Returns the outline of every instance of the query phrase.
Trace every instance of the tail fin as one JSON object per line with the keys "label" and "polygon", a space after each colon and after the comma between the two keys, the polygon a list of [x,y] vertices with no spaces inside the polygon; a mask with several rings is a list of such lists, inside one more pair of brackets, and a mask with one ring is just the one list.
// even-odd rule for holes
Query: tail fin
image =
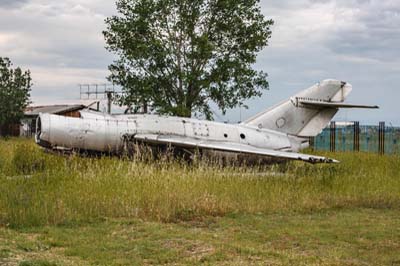
{"label": "tail fin", "polygon": [[301,137],[310,137],[318,135],[329,123],[332,118],[333,118],[340,108],[376,108],[376,106],[363,106],[343,104],[344,101],[352,90],[352,86],[348,83],[335,80],[325,80],[299,93],[288,100],[253,117],[242,123],[260,128],[265,128]]}

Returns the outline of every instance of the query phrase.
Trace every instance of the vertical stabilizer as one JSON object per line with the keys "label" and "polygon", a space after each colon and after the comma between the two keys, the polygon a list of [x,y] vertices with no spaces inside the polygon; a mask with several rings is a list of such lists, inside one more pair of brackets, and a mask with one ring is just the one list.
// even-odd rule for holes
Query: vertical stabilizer
{"label": "vertical stabilizer", "polygon": [[318,135],[327,125],[339,110],[339,104],[343,103],[351,91],[353,87],[348,83],[335,80],[325,80],[299,93],[287,100],[245,121],[242,124],[273,130],[301,137],[309,137]]}

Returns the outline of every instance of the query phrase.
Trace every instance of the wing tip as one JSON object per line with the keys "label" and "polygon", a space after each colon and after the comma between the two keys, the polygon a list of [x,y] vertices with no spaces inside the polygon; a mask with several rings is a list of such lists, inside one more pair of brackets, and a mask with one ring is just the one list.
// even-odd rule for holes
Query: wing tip
{"label": "wing tip", "polygon": [[308,162],[312,164],[324,163],[331,164],[339,164],[340,162],[340,161],[333,159],[324,157],[316,158],[311,157],[307,160],[305,160],[299,157],[298,159],[304,161]]}
{"label": "wing tip", "polygon": [[329,163],[338,164],[341,162],[335,159],[329,158],[325,158],[325,163]]}

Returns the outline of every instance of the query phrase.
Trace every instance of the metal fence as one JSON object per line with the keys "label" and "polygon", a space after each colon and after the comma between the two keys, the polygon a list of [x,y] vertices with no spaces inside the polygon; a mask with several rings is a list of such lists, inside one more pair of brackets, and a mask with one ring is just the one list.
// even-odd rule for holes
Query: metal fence
{"label": "metal fence", "polygon": [[383,121],[377,126],[360,126],[359,122],[355,122],[351,125],[343,126],[337,126],[335,122],[332,122],[328,128],[324,129],[322,133],[316,137],[311,139],[310,142],[311,147],[316,150],[329,151],[356,151],[371,152],[383,154],[400,154],[400,128],[396,127],[387,127]]}

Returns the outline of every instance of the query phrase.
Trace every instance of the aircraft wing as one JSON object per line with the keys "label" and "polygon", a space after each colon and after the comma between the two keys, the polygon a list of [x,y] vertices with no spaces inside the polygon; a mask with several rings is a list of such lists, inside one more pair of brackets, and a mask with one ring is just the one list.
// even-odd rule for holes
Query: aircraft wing
{"label": "aircraft wing", "polygon": [[379,109],[379,106],[364,105],[360,105],[350,104],[339,102],[316,101],[310,100],[299,100],[298,102],[302,104],[303,105],[311,107],[327,108],[331,107],[332,108],[355,108],[374,109]]}
{"label": "aircraft wing", "polygon": [[235,152],[239,153],[256,155],[279,158],[279,159],[298,160],[310,163],[338,163],[340,162],[329,158],[305,154],[288,152],[265,149],[258,148],[243,144],[239,144],[223,142],[209,141],[191,138],[187,138],[178,136],[168,135],[144,134],[139,134],[134,137],[136,140],[151,144],[160,144],[169,145],[186,148],[194,148],[207,149],[230,152]]}

